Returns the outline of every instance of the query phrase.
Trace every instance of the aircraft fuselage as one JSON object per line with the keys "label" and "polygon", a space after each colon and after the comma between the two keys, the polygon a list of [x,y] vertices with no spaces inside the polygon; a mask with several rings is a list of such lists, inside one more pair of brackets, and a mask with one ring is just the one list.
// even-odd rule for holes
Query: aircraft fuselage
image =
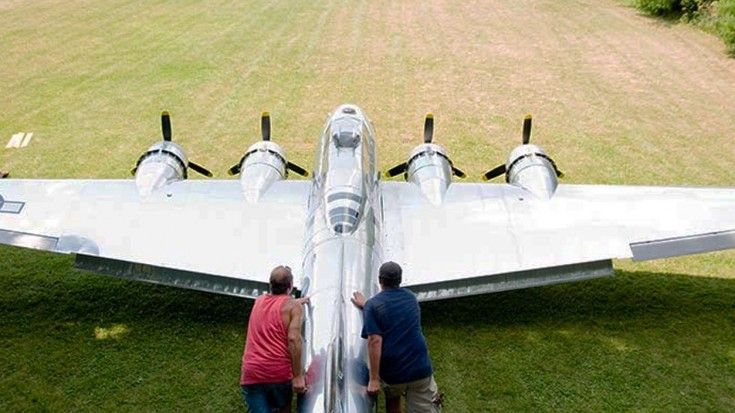
{"label": "aircraft fuselage", "polygon": [[311,297],[304,323],[304,363],[309,389],[302,412],[369,412],[374,403],[366,394],[368,371],[366,342],[360,336],[362,325],[362,313],[349,302],[353,292],[361,291],[368,297],[377,292],[377,269],[382,262],[381,233],[382,215],[372,126],[359,108],[352,105],[341,105],[328,120],[320,141],[308,214],[303,266],[302,293]]}

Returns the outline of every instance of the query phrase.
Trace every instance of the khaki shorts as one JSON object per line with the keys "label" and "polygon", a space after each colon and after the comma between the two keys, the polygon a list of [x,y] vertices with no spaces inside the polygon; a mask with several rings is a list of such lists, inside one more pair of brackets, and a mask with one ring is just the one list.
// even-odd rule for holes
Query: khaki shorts
{"label": "khaki shorts", "polygon": [[406,405],[407,413],[423,413],[432,412],[437,413],[441,412],[441,404],[434,402],[439,396],[438,388],[433,375],[426,378],[411,382],[399,384],[389,385],[384,383],[383,388],[386,398],[391,399],[398,398],[402,396],[406,396]]}

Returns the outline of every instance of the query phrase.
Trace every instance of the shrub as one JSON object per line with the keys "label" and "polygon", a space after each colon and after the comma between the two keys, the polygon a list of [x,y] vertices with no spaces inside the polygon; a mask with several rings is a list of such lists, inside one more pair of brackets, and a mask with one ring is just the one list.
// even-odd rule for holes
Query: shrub
{"label": "shrub", "polygon": [[720,0],[718,7],[717,25],[717,29],[720,36],[724,41],[728,48],[730,54],[735,55],[735,0]]}
{"label": "shrub", "polygon": [[735,57],[735,0],[635,0],[636,7],[646,13],[670,19],[679,19],[689,22],[693,22],[705,30],[716,32],[723,40],[727,47],[729,53]]}
{"label": "shrub", "polygon": [[637,0],[636,5],[638,8],[647,13],[658,16],[670,16],[681,11],[681,0]]}
{"label": "shrub", "polygon": [[706,8],[709,4],[717,0],[636,0],[636,6],[641,10],[649,14],[657,16],[673,18],[681,18],[685,20],[692,20],[698,17],[701,10]]}

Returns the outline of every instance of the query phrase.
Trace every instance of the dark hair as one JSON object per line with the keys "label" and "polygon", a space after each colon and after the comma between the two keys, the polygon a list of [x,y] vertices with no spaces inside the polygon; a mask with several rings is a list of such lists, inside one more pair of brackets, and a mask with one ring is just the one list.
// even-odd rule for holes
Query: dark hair
{"label": "dark hair", "polygon": [[292,273],[290,267],[286,266],[277,266],[271,272],[269,281],[271,294],[277,295],[286,294],[289,288],[291,288],[293,283],[293,278]]}
{"label": "dark hair", "polygon": [[395,288],[399,286],[402,280],[402,269],[399,264],[390,261],[381,265],[379,272],[379,280],[383,286],[391,288]]}

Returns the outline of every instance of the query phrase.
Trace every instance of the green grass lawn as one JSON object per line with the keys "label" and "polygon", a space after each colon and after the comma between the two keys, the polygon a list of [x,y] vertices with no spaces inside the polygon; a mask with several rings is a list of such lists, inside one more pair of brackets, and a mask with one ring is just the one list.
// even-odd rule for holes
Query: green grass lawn
{"label": "green grass lawn", "polygon": [[[727,59],[717,38],[684,25],[671,26],[641,16],[621,2],[569,0],[374,2],[196,1],[76,1],[68,2],[0,0],[0,166],[19,178],[125,178],[141,153],[160,136],[159,115],[162,108],[172,112],[174,139],[182,143],[192,159],[212,169],[219,178],[258,137],[260,111],[272,112],[274,138],[297,164],[309,165],[327,111],[344,101],[361,104],[376,125],[381,169],[405,160],[406,153],[420,141],[424,113],[436,114],[436,141],[446,146],[455,163],[475,179],[504,159],[520,138],[520,122],[527,111],[535,115],[534,141],[550,152],[572,183],[735,186],[735,59]],[[423,305],[424,325],[440,385],[447,396],[447,412],[528,410],[557,411],[732,411],[735,407],[735,253],[725,252],[646,263],[619,262],[617,277],[576,284],[533,289]],[[0,246],[0,411],[238,411],[237,377],[249,304],[246,300],[117,280],[70,270],[72,258]],[[3,149],[9,137],[16,132],[34,132],[33,142],[25,149]]]}

